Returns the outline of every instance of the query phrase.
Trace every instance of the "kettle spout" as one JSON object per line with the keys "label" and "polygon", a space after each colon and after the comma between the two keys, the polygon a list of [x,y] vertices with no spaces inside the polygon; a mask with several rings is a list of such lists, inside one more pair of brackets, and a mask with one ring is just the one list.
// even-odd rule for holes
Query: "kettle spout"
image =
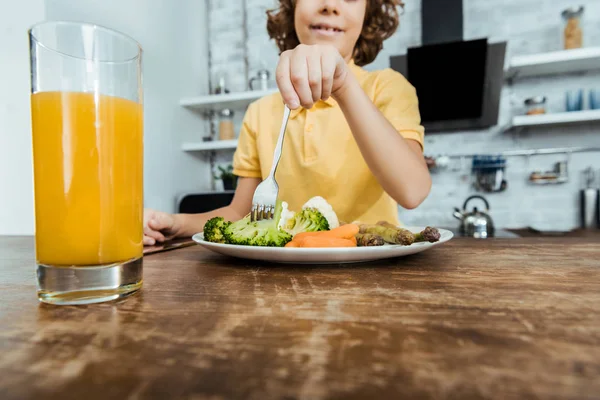
{"label": "kettle spout", "polygon": [[455,207],[454,209],[453,216],[458,219],[462,221],[464,218],[464,214],[460,212],[460,210],[459,209]]}

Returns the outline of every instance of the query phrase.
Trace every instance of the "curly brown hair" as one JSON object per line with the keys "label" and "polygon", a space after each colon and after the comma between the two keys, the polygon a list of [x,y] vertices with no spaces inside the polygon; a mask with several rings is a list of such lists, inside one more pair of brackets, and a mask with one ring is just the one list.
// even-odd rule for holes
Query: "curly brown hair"
{"label": "curly brown hair", "polygon": [[[400,0],[367,0],[367,6],[362,30],[354,49],[353,58],[356,65],[363,66],[372,62],[383,47],[383,41],[393,35],[399,24],[399,18],[397,6],[404,7],[404,3]],[[279,9],[267,10],[267,30],[270,38],[275,40],[281,52],[295,48],[300,43],[295,31],[294,20],[294,13],[296,0],[279,0]]]}

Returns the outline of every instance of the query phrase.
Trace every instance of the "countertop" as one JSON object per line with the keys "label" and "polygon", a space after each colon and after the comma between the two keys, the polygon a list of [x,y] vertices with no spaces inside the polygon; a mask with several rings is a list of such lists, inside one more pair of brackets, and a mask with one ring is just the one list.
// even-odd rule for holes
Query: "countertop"
{"label": "countertop", "polygon": [[54,306],[38,303],[35,291],[33,238],[0,236],[0,399],[11,399],[273,399],[512,398],[524,399],[555,398],[583,399],[600,398],[600,246],[597,238],[455,239],[420,254],[391,260],[349,265],[277,265],[227,258],[194,245],[144,257],[144,287],[140,292],[119,301],[85,306]]}

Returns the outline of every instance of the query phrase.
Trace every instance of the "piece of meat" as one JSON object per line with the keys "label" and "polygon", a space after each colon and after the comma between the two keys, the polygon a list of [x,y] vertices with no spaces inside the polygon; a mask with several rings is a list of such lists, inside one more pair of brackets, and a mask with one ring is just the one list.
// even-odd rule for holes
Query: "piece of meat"
{"label": "piece of meat", "polygon": [[380,236],[374,234],[366,233],[358,233],[356,236],[357,242],[357,246],[363,247],[376,246],[381,246],[385,244],[385,243],[384,239]]}
{"label": "piece of meat", "polygon": [[361,224],[359,233],[368,233],[377,235],[383,238],[386,242],[394,244],[407,245],[411,245],[414,241],[414,237],[413,233],[405,229],[398,228],[380,225],[377,225]]}
{"label": "piece of meat", "polygon": [[426,241],[432,243],[439,241],[440,237],[439,229],[432,227],[427,226],[424,230],[417,234],[415,234],[415,242],[424,242]]}

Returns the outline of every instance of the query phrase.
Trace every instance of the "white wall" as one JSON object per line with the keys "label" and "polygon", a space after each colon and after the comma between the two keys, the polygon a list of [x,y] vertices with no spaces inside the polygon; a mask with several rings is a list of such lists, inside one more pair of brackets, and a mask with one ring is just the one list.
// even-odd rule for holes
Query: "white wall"
{"label": "white wall", "polygon": [[27,2],[15,2],[11,0],[0,0],[0,148],[0,234],[27,234],[33,231],[33,198],[31,136],[29,105],[29,59],[27,29],[35,23],[44,18],[44,0],[31,0]]}
{"label": "white wall", "polygon": [[178,106],[180,97],[208,91],[208,65],[206,35],[206,5],[204,0],[155,0],[151,2],[143,0],[41,0],[22,2],[0,0],[0,48],[2,52],[0,75],[11,86],[0,89],[0,127],[2,134],[0,168],[2,175],[0,182],[0,234],[32,234],[34,229],[33,220],[31,154],[28,93],[29,85],[28,49],[26,31],[27,26],[41,20],[71,20],[95,23],[124,32],[140,42],[144,50],[143,58],[145,153],[145,206],[172,212],[175,208],[175,199],[179,193],[210,189],[210,174],[208,165],[181,151],[182,141],[198,139],[205,135],[206,123],[201,117]]}

